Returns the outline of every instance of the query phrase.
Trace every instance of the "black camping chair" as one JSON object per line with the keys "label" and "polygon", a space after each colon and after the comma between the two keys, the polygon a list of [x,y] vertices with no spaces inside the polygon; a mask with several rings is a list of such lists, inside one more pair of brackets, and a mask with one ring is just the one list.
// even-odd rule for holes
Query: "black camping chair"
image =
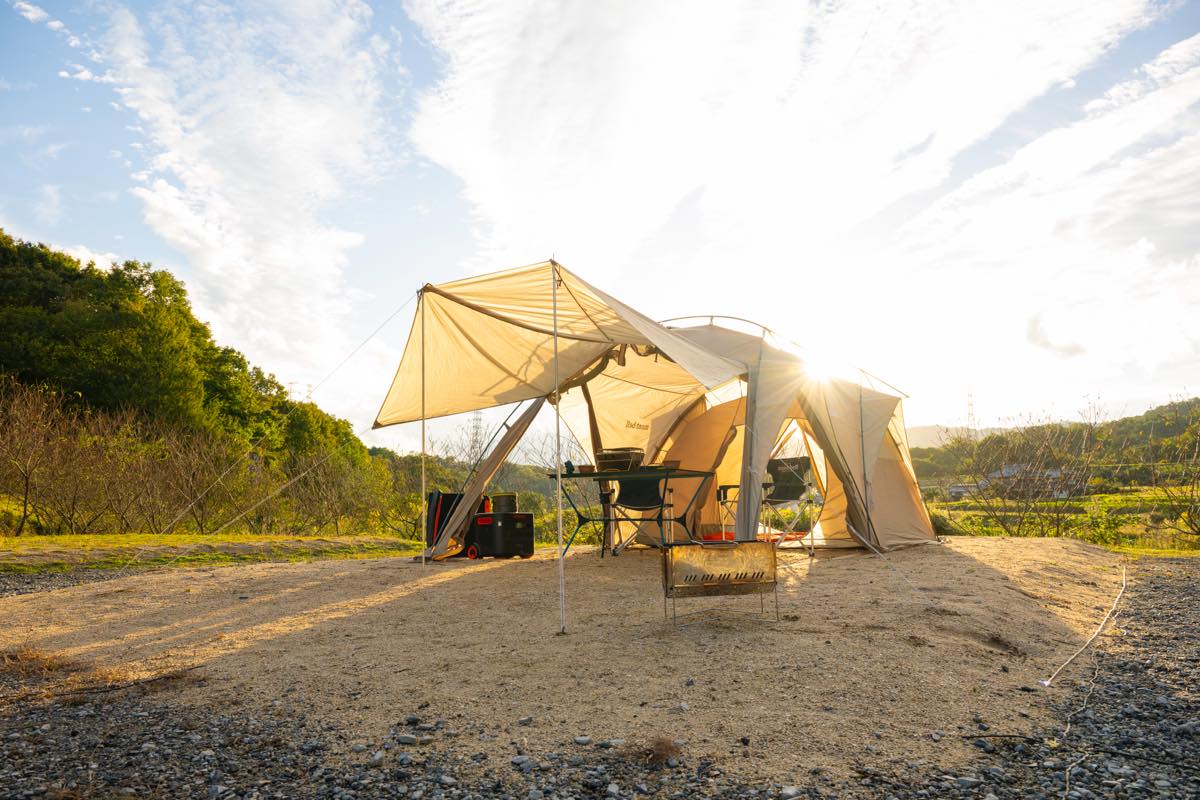
{"label": "black camping chair", "polygon": [[[658,477],[618,478],[616,495],[612,502],[614,529],[619,532],[621,522],[628,522],[637,525],[647,522],[654,522],[660,527],[660,538],[665,541],[666,535],[664,526],[671,516],[670,511],[673,507],[671,500],[672,490],[668,489],[665,500],[662,489],[662,479]],[[654,511],[654,516],[645,517],[634,516],[629,512],[647,512]],[[623,542],[617,544],[615,549],[618,553],[624,546]]]}
{"label": "black camping chair", "polygon": [[792,532],[800,516],[798,512],[791,523],[784,526],[781,509],[786,506],[805,503],[813,486],[813,482],[810,457],[804,456],[799,457],[770,459],[767,465],[767,471],[773,481],[764,490],[762,502],[768,521],[773,519],[779,522],[780,542]]}

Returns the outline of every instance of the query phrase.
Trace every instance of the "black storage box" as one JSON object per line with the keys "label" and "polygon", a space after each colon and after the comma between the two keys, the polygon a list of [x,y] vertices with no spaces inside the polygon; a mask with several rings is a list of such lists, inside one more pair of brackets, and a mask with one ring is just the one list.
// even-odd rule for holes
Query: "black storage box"
{"label": "black storage box", "polygon": [[529,513],[487,513],[477,514],[472,525],[467,552],[468,557],[474,558],[491,557],[509,558],[516,556],[528,558],[534,554],[534,536],[533,515]]}

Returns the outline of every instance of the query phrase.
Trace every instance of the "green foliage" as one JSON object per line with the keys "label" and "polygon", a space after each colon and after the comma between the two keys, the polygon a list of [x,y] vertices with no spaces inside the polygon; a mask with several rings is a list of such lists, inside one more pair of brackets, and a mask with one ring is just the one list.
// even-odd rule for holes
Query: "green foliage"
{"label": "green foliage", "polygon": [[0,372],[12,375],[24,383],[49,385],[93,408],[110,411],[130,409],[176,426],[223,431],[247,442],[260,436],[285,399],[284,391],[275,379],[250,366],[239,352],[216,345],[207,326],[194,316],[183,284],[167,272],[132,260],[106,271],[44,246],[18,241],[0,230]]}

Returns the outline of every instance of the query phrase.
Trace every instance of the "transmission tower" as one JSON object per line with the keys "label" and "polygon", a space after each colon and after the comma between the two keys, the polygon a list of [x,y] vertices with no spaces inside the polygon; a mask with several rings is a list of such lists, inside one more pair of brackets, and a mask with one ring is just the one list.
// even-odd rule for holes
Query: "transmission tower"
{"label": "transmission tower", "polygon": [[470,463],[475,464],[481,459],[486,443],[483,424],[483,418],[482,411],[477,410],[472,413],[469,437],[469,455]]}
{"label": "transmission tower", "polygon": [[968,391],[967,398],[967,434],[970,440],[974,441],[978,438],[977,429],[978,431],[974,408],[973,392]]}

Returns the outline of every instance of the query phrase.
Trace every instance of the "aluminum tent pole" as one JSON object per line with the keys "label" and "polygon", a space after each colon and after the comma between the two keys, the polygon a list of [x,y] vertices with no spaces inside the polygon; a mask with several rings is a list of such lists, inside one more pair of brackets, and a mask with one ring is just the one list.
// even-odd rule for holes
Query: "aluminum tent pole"
{"label": "aluminum tent pole", "polygon": [[870,502],[870,490],[867,475],[868,467],[865,456],[865,420],[864,411],[863,388],[860,382],[858,387],[859,391],[860,421],[860,457],[862,464],[862,477],[863,481],[862,492],[862,497],[866,519],[866,535],[872,539],[876,538],[871,517]]}
{"label": "aluminum tent pole", "polygon": [[557,312],[557,296],[558,274],[557,264],[551,259],[554,373],[555,441],[556,514],[560,625],[560,634],[566,634],[565,561],[565,555],[563,545],[563,520],[562,479],[560,389]]}
{"label": "aluminum tent pole", "polygon": [[428,503],[426,465],[426,346],[425,323],[425,310],[423,290],[418,292],[418,302],[420,313],[421,347],[421,462],[421,530],[419,535],[422,541],[421,558],[423,567],[426,563],[426,556],[429,543],[426,541],[428,528]]}

